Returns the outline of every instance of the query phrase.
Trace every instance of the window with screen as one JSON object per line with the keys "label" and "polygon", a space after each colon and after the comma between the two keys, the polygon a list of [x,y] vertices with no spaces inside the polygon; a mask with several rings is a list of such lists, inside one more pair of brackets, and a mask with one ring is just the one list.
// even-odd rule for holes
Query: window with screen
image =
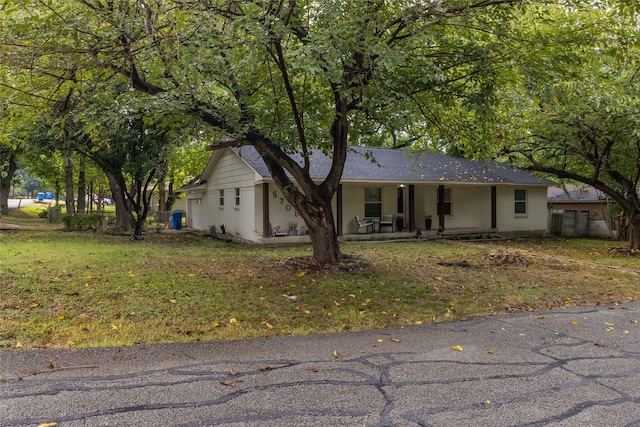
{"label": "window with screen", "polygon": [[516,189],[514,194],[515,198],[514,213],[517,215],[523,215],[527,214],[527,195],[526,190],[520,189]]}
{"label": "window with screen", "polygon": [[382,217],[382,188],[365,188],[365,217]]}

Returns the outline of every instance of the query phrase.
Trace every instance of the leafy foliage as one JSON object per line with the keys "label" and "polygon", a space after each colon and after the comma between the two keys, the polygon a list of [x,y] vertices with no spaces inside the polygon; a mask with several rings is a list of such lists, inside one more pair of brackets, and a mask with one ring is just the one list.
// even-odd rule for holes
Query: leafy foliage
{"label": "leafy foliage", "polygon": [[75,231],[96,230],[99,228],[103,218],[103,215],[95,214],[67,214],[62,216],[62,221],[64,225],[64,229],[67,231]]}
{"label": "leafy foliage", "polygon": [[[560,65],[543,73],[531,74],[524,70],[521,84],[504,91],[509,104],[505,103],[505,118],[497,147],[509,155],[513,162],[520,167],[553,175],[559,179],[577,181],[591,185],[602,191],[622,207],[627,216],[630,247],[637,248],[640,244],[640,204],[638,200],[638,188],[640,181],[640,84],[636,76],[640,66],[638,59],[638,36],[635,26],[637,15],[621,15],[618,10],[601,6],[587,12],[575,13],[573,19],[582,24],[574,26],[574,35],[566,39],[572,55],[563,46],[548,55]],[[550,29],[566,32],[564,28],[554,21],[545,26]]]}
{"label": "leafy foliage", "polygon": [[[501,71],[517,60],[527,46],[552,44],[538,28],[540,23],[560,17],[558,27],[570,21],[559,13],[553,17],[526,0],[451,0],[439,2],[362,0],[237,2],[228,0],[196,1],[49,1],[46,7],[34,0],[16,0],[2,4],[6,17],[0,21],[2,56],[13,76],[32,76],[22,93],[63,104],[71,92],[89,101],[111,106],[94,125],[96,129],[122,113],[113,86],[125,85],[132,111],[146,110],[177,119],[183,115],[195,116],[226,137],[212,149],[251,144],[260,152],[275,182],[309,228],[315,255],[321,262],[335,262],[341,258],[330,204],[342,176],[348,144],[407,145],[419,141],[423,146],[444,141],[462,146],[464,139],[489,137],[492,129],[491,106],[497,102],[498,88],[507,78]],[[321,183],[311,179],[308,153],[319,149],[333,156],[333,168]],[[295,151],[307,160],[298,165],[289,155]],[[564,5],[567,11],[576,6]]]}

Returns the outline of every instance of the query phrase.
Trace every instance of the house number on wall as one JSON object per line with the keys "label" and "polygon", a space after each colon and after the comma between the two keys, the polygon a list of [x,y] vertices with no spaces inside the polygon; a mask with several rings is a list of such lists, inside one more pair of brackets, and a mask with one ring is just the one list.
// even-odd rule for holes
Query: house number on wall
{"label": "house number on wall", "polygon": [[[288,211],[292,210],[292,206],[290,204],[286,204],[284,209]],[[280,197],[279,199],[280,201],[280,205],[281,205],[285,204],[286,199],[284,197]],[[274,199],[278,199],[278,193],[275,191],[274,190],[272,194]],[[299,216],[298,212],[296,211],[294,211],[296,217]]]}

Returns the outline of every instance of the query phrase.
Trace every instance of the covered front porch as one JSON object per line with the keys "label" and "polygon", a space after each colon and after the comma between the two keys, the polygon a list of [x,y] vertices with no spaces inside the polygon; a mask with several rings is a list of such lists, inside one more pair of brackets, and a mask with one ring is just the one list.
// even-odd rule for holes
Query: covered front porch
{"label": "covered front porch", "polygon": [[[438,235],[438,231],[456,234],[459,229],[480,228],[489,232],[497,230],[500,216],[498,199],[500,191],[496,185],[468,184],[454,184],[448,185],[429,183],[414,184],[392,183],[383,184],[345,184],[340,186],[335,199],[336,223],[339,235],[346,236],[355,233],[369,234],[409,232],[413,234],[419,231],[424,235]],[[506,203],[513,203],[513,197],[503,189],[502,196]],[[366,228],[363,224],[371,225]],[[510,209],[508,205],[503,208]]]}

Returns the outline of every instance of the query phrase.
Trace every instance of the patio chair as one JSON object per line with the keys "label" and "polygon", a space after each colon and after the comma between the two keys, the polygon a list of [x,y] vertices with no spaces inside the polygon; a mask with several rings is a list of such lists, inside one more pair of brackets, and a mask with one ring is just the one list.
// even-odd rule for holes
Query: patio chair
{"label": "patio chair", "polygon": [[356,216],[355,219],[358,234],[366,234],[371,233],[373,232],[374,224],[372,221],[364,221],[359,218],[361,217]]}
{"label": "patio chair", "polygon": [[381,217],[380,224],[380,232],[383,232],[383,229],[386,227],[390,228],[389,232],[393,232],[393,216],[391,215],[384,215]]}

